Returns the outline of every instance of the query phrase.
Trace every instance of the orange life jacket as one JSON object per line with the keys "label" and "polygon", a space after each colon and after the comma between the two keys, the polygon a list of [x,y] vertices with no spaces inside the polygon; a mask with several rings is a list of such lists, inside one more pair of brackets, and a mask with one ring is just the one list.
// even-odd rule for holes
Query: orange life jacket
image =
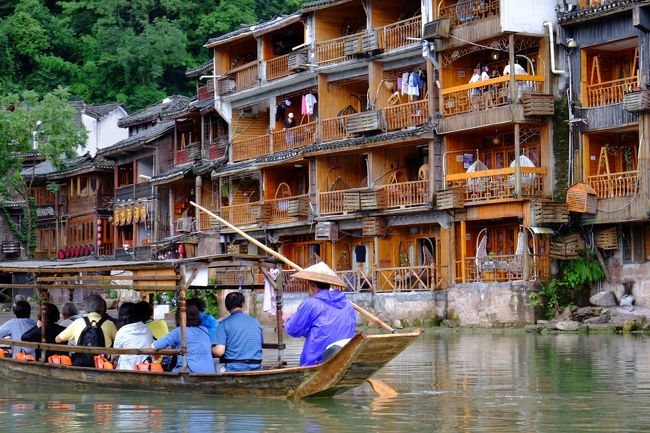
{"label": "orange life jacket", "polygon": [[35,361],[35,356],[21,351],[16,355],[16,359],[18,360],[25,361]]}
{"label": "orange life jacket", "polygon": [[4,358],[5,356],[6,358],[6,354],[4,350],[2,349],[0,349],[0,357]]}
{"label": "orange life jacket", "polygon": [[114,367],[112,363],[104,357],[100,355],[96,355],[98,356],[94,356],[94,358],[95,368],[100,369],[114,369]]}
{"label": "orange life jacket", "polygon": [[56,354],[49,357],[48,358],[48,363],[58,365],[64,365],[68,366],[72,365],[72,362],[70,357],[65,355],[60,355]]}
{"label": "orange life jacket", "polygon": [[159,363],[154,363],[145,362],[138,364],[135,366],[135,370],[140,371],[162,372],[163,372],[163,368],[161,364]]}

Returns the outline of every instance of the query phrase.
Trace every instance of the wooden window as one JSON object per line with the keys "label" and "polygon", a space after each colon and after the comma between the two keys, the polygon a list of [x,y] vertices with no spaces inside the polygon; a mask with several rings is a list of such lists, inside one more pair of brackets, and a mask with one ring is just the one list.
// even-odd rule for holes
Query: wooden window
{"label": "wooden window", "polygon": [[626,263],[641,263],[645,261],[646,254],[645,254],[644,231],[642,224],[627,224],[622,227],[623,250],[622,248],[623,262]]}

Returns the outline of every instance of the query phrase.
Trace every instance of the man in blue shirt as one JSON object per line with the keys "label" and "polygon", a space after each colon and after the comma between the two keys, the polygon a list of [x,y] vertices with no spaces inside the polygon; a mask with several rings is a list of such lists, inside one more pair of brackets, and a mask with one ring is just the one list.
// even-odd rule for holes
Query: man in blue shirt
{"label": "man in blue shirt", "polygon": [[[355,334],[357,322],[356,313],[351,303],[344,294],[338,288],[347,286],[325,263],[321,262],[296,273],[291,277],[307,280],[309,284],[309,292],[310,296],[302,301],[294,315],[287,314],[283,315],[285,331],[293,337],[307,337],[301,354],[300,365],[312,365],[323,362],[323,353],[328,346],[338,341],[352,338]],[[330,288],[337,285],[337,289]]]}
{"label": "man in blue shirt", "polygon": [[225,365],[225,372],[232,372],[258,370],[262,369],[262,350],[263,338],[262,329],[258,320],[246,314],[242,310],[244,302],[244,295],[239,292],[230,292],[225,299],[225,305],[231,316],[222,320],[216,330],[216,345],[212,350],[213,355],[221,358],[221,363]]}
{"label": "man in blue shirt", "polygon": [[201,326],[205,327],[208,331],[212,345],[216,344],[216,332],[218,325],[218,321],[212,315],[205,313],[206,305],[202,298],[192,298],[185,301],[188,303],[192,303],[196,305],[199,311],[199,316],[201,319]]}
{"label": "man in blue shirt", "polygon": [[[36,321],[30,318],[31,312],[31,306],[26,300],[17,300],[13,307],[13,312],[17,318],[11,319],[5,323],[0,328],[0,338],[10,337],[10,339],[17,341],[21,341],[21,338],[24,333],[36,325]],[[28,354],[35,355],[35,349],[17,346],[12,347],[13,359],[22,351]]]}

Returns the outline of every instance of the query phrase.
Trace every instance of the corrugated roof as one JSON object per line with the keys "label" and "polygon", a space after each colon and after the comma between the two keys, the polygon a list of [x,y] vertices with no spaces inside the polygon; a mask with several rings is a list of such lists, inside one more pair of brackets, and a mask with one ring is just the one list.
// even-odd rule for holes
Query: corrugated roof
{"label": "corrugated roof", "polygon": [[174,95],[168,97],[154,105],[146,108],[140,111],[119,120],[118,126],[123,127],[129,127],[159,120],[166,116],[167,114],[181,110],[190,103],[191,99],[185,96],[178,95]]}
{"label": "corrugated roof", "polygon": [[152,141],[164,135],[175,128],[175,121],[164,121],[157,124],[156,125],[128,138],[121,141],[109,147],[98,150],[97,155],[109,155],[115,152],[142,145]]}

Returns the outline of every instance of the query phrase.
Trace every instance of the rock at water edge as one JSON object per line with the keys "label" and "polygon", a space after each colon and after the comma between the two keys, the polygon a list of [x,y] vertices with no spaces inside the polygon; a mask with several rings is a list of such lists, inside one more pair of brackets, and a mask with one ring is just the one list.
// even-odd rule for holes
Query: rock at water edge
{"label": "rock at water edge", "polygon": [[597,306],[608,307],[617,306],[617,301],[615,295],[612,291],[603,291],[605,292],[600,292],[590,297],[589,302],[593,305]]}

